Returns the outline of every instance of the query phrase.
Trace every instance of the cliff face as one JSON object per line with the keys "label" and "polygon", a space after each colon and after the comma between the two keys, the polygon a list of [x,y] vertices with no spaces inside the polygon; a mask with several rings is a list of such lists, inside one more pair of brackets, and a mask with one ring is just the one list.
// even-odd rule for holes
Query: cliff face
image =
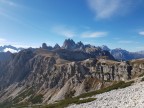
{"label": "cliff face", "polygon": [[[0,102],[9,101],[13,100],[14,103],[27,102],[31,102],[32,98],[38,95],[42,95],[43,99],[39,102],[46,103],[53,102],[57,100],[59,100],[73,96],[79,95],[79,94],[90,91],[95,90],[111,85],[114,81],[127,80],[135,77],[141,75],[144,71],[144,60],[139,60],[131,61],[130,63],[122,62],[118,62],[110,60],[92,58],[81,61],[71,61],[63,59],[57,52],[52,52],[45,50],[41,49],[33,50],[30,49],[22,51],[21,52],[13,56],[13,59],[9,61],[11,62],[5,63],[7,65],[1,65],[0,63],[0,70],[2,70],[0,73]],[[132,67],[128,66],[132,64]]]}
{"label": "cliff face", "polygon": [[33,56],[33,54],[31,50],[26,50],[28,51],[23,51],[13,56],[13,59],[12,59],[8,62],[7,63],[3,62],[4,65],[5,63],[5,65],[1,67],[0,85],[0,87],[1,89],[6,88],[4,87],[14,83],[15,82],[19,82],[23,80],[26,76],[27,74],[30,70],[28,62]]}

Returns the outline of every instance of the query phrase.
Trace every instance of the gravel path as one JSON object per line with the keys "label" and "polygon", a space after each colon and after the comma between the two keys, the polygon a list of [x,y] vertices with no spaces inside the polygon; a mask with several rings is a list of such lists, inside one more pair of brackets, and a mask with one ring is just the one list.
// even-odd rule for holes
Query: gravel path
{"label": "gravel path", "polygon": [[139,82],[141,83],[136,83],[133,85],[129,87],[122,89],[115,90],[101,94],[94,96],[92,97],[98,98],[95,101],[83,104],[77,105],[72,105],[67,108],[144,108],[144,82]]}

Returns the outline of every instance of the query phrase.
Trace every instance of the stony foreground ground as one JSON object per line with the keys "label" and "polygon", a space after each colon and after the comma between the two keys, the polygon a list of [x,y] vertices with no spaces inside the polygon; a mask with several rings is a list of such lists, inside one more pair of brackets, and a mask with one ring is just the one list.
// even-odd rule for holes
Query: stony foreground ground
{"label": "stony foreground ground", "polygon": [[122,89],[115,90],[101,94],[94,96],[92,97],[97,98],[95,101],[91,102],[78,105],[72,105],[67,108],[144,108],[144,82],[139,82],[141,83],[136,83],[129,87]]}

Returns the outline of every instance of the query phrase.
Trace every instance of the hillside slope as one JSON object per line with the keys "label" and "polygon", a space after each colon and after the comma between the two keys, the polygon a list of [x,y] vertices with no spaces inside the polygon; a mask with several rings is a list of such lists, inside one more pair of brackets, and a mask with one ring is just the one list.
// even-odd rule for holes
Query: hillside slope
{"label": "hillside slope", "polygon": [[133,84],[133,85],[126,88],[115,90],[109,92],[103,93],[92,97],[95,98],[96,98],[96,100],[91,102],[78,105],[72,105],[67,108],[143,108],[144,106],[144,82],[140,82]]}

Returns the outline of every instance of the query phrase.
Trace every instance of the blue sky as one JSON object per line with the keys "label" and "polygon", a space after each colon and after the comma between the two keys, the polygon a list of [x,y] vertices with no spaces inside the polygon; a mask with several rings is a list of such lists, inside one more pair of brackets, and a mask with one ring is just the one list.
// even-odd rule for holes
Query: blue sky
{"label": "blue sky", "polygon": [[41,43],[45,42],[49,45],[53,45],[56,43],[62,45],[63,41],[68,38],[72,38],[75,42],[81,41],[86,44],[90,44],[98,46],[105,45],[111,48],[122,48],[131,51],[135,51],[144,50],[144,0],[0,0],[0,45],[6,45],[10,44],[19,47],[26,47],[30,46],[35,47],[40,47]]}

